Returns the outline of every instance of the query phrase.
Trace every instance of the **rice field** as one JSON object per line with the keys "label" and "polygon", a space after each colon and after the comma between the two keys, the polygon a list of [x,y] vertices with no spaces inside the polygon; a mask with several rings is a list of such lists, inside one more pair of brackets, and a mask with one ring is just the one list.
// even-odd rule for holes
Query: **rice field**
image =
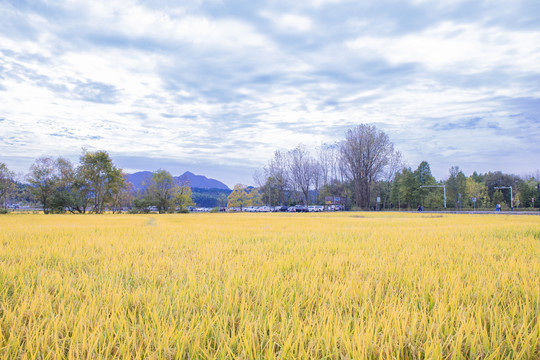
{"label": "rice field", "polygon": [[448,215],[388,213],[323,213],[319,214],[197,214],[175,215],[0,215],[0,359],[540,359],[540,216]]}

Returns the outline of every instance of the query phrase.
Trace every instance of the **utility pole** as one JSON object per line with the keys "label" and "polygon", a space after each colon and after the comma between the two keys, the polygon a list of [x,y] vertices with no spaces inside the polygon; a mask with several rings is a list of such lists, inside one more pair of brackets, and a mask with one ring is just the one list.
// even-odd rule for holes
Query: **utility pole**
{"label": "utility pole", "polygon": [[444,193],[444,207],[446,210],[446,190],[445,185],[422,185],[424,186],[420,186],[420,188],[430,188],[434,187],[441,188],[442,186]]}
{"label": "utility pole", "polygon": [[513,212],[513,196],[512,187],[510,186],[503,186],[499,187],[494,187],[494,189],[510,189],[511,203],[511,209]]}

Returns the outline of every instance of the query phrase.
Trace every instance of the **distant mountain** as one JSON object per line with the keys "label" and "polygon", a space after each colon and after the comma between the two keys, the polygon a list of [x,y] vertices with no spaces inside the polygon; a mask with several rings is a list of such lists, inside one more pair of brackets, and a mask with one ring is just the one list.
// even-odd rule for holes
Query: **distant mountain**
{"label": "distant mountain", "polygon": [[152,176],[152,172],[148,171],[143,171],[141,172],[137,172],[133,174],[127,174],[127,181],[131,183],[133,186],[135,191],[136,190],[142,190],[144,187],[143,183],[148,181],[151,177]]}
{"label": "distant mountain", "polygon": [[186,179],[189,181],[192,188],[211,189],[217,189],[230,190],[228,186],[221,182],[217,180],[208,178],[204,176],[200,175],[196,175],[188,171],[174,179]]}
{"label": "distant mountain", "polygon": [[[191,188],[210,189],[215,189],[230,190],[227,185],[217,180],[208,178],[204,176],[200,175],[196,175],[188,171],[183,174],[179,176],[173,176],[175,182],[180,183],[180,179],[185,179],[189,181]],[[148,171],[143,171],[127,175],[127,181],[133,184],[134,190],[142,190],[144,187],[143,183],[148,183],[152,176],[152,172]]]}

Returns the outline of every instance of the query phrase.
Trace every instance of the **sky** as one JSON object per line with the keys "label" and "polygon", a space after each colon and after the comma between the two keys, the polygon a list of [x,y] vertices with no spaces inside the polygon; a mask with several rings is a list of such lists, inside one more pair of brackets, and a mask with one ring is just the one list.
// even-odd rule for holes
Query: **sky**
{"label": "sky", "polygon": [[274,150],[289,150],[301,143],[310,148],[344,139],[346,130],[364,122],[384,131],[414,170],[422,160],[428,161],[436,179],[447,179],[450,166],[458,165],[468,176],[473,172],[502,171],[521,175],[540,169],[540,1],[512,0],[365,1],[351,0],[275,1],[231,0],[138,1],[134,0],[0,0],[0,162],[23,174],[39,156],[64,156],[76,162],[82,150],[106,150],[118,166],[128,171],[168,169],[174,176],[189,171],[221,180],[231,187],[236,183],[253,184],[252,174],[272,157]]}

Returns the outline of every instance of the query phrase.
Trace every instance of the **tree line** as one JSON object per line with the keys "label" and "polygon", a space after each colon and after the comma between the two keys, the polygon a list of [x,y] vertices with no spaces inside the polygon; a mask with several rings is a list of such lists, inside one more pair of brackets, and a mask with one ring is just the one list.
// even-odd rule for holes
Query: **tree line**
{"label": "tree line", "polygon": [[[420,206],[433,209],[452,208],[467,208],[490,209],[499,204],[503,207],[531,208],[538,205],[540,173],[527,176],[518,176],[497,171],[480,174],[475,172],[468,178],[458,166],[451,166],[447,180],[437,181],[432,175],[429,163],[422,161],[415,170],[405,165],[400,152],[395,149],[387,134],[372,125],[361,124],[346,131],[344,139],[334,143],[321,145],[313,154],[303,144],[287,151],[277,150],[263,168],[256,171],[254,175],[255,188],[237,184],[231,195],[220,194],[216,200],[220,207],[241,207],[255,205],[273,206],[303,204],[325,204],[326,197],[346,199],[348,208],[357,209],[414,209]],[[44,212],[101,213],[107,210],[115,212],[128,208],[135,212],[147,212],[154,209],[160,212],[186,211],[187,207],[194,206],[191,189],[187,181],[175,181],[168,171],[160,169],[155,171],[143,190],[134,191],[124,172],[114,164],[106,151],[91,152],[83,150],[77,165],[64,158],[43,157],[35,160],[25,178],[27,185],[15,181],[15,174],[0,162],[0,205],[5,209],[10,198],[23,197],[40,203]]]}
{"label": "tree line", "polygon": [[148,212],[153,207],[160,213],[176,211],[184,212],[188,206],[193,206],[191,189],[188,181],[183,181],[179,184],[174,181],[172,176],[168,171],[160,169],[155,171],[143,190],[136,192],[126,178],[127,174],[123,170],[116,166],[107,151],[99,151],[91,152],[84,149],[77,165],[62,157],[55,158],[46,156],[36,159],[30,167],[29,172],[25,177],[26,186],[16,181],[14,172],[9,170],[4,163],[0,163],[0,204],[5,210],[10,199],[16,198],[39,203],[45,214],[70,212],[83,214],[88,212],[100,214],[108,210],[115,213],[127,208],[134,212]]}
{"label": "tree line", "polygon": [[457,209],[465,208],[470,209],[494,209],[498,203],[504,208],[510,208],[513,204],[515,208],[532,208],[538,205],[537,199],[538,195],[538,186],[540,178],[538,175],[520,176],[502,173],[501,171],[489,172],[481,174],[475,171],[468,178],[458,166],[452,166],[449,170],[449,177],[444,181],[436,181],[432,175],[428,163],[423,161],[416,170],[406,167],[397,173],[390,186],[389,199],[393,207],[402,208],[409,208],[420,205],[427,208],[440,209],[444,208],[444,190],[446,190],[446,207]]}
{"label": "tree line", "polygon": [[539,174],[521,177],[496,171],[483,174],[474,173],[468,178],[458,166],[450,167],[448,179],[438,182],[432,174],[429,163],[425,161],[421,162],[415,170],[405,165],[400,152],[395,149],[387,134],[372,125],[362,124],[347,131],[343,140],[330,144],[323,144],[312,154],[305,146],[300,145],[289,151],[275,151],[273,156],[262,169],[255,171],[254,179],[260,193],[257,199],[264,204],[272,206],[298,204],[324,204],[326,197],[338,197],[348,199],[348,208],[369,209],[415,209],[419,206],[435,209],[443,209],[445,205],[444,196],[446,192],[446,208],[494,208],[497,203],[506,208],[511,205],[510,192],[507,188],[512,186],[514,198],[514,207],[533,207],[533,200],[538,191]]}

